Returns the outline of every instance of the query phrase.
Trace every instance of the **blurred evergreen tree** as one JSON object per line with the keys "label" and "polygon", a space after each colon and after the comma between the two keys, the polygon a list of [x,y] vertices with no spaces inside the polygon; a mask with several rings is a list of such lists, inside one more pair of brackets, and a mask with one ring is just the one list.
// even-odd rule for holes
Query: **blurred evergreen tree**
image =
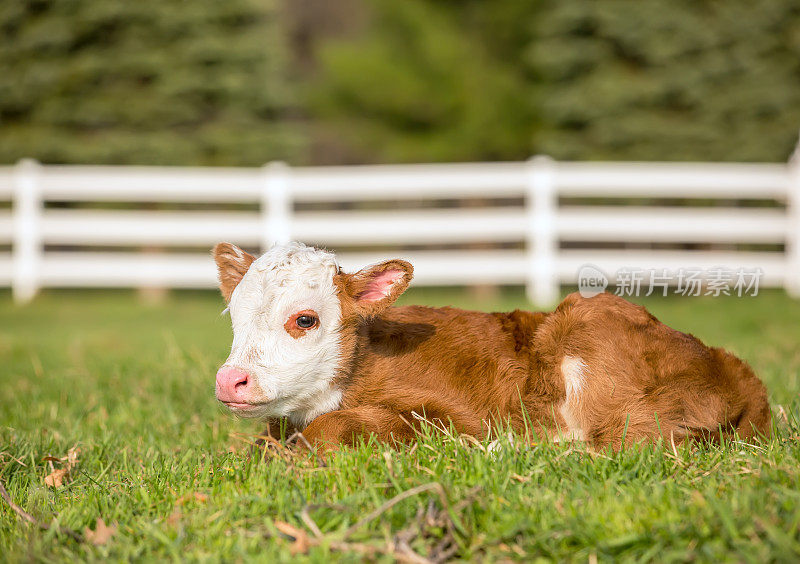
{"label": "blurred evergreen tree", "polygon": [[291,158],[303,152],[301,135],[292,124],[295,100],[291,82],[286,75],[288,55],[276,3],[270,0],[14,0],[0,3],[0,162],[12,162],[22,157],[33,157],[49,163],[109,163],[258,165],[275,158]]}
{"label": "blurred evergreen tree", "polygon": [[[15,0],[0,3],[0,163],[28,156],[47,162],[256,165],[274,159],[321,163],[521,159],[538,152],[564,159],[786,160],[800,127],[800,0],[639,0],[271,0]],[[303,32],[294,36],[282,6],[305,22]]]}
{"label": "blurred evergreen tree", "polygon": [[535,35],[525,59],[540,77],[537,99],[544,127],[536,134],[536,150],[563,159],[719,160],[724,161],[784,161],[792,150],[800,124],[800,2],[794,0],[654,0],[548,0],[535,24]]}
{"label": "blurred evergreen tree", "polygon": [[514,56],[511,37],[504,43],[495,40],[495,35],[518,34],[518,27],[530,25],[530,18],[507,23],[517,27],[504,28],[502,16],[511,8],[519,12],[522,5],[515,0],[496,0],[492,2],[439,2],[428,0],[366,0],[369,22],[362,33],[350,37],[327,39],[317,49],[318,73],[310,89],[309,112],[318,120],[316,137],[328,145],[317,152],[319,160],[395,162],[523,159],[530,155],[535,111],[519,56]]}

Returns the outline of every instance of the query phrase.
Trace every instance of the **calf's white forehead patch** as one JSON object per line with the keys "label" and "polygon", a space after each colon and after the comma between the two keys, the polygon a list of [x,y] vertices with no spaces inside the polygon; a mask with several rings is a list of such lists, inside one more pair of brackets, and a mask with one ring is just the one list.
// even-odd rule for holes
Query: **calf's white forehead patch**
{"label": "calf's white forehead patch", "polygon": [[299,273],[303,272],[312,273],[316,270],[332,268],[337,271],[338,267],[334,253],[310,247],[298,242],[293,242],[285,245],[276,245],[253,262],[251,268],[261,271],[277,271],[282,270],[288,273]]}
{"label": "calf's white forehead patch", "polygon": [[[270,417],[289,416],[296,425],[303,426],[318,415],[336,408],[342,394],[331,387],[340,359],[340,343],[341,309],[334,277],[340,269],[332,253],[296,243],[274,247],[254,261],[232,294],[229,306],[234,335],[231,353],[226,363],[244,370],[253,377],[262,393],[258,401],[264,401],[263,410],[256,415]],[[291,315],[301,310],[313,310],[320,317],[318,326],[308,331],[301,340],[287,334],[284,325]]]}
{"label": "calf's white forehead patch", "polygon": [[281,305],[277,302],[301,301],[305,299],[329,301],[332,291],[335,295],[333,277],[338,271],[338,265],[333,253],[305,246],[300,243],[291,243],[287,245],[275,246],[252,263],[249,269],[232,294],[230,307],[232,311],[236,308],[247,309]]}

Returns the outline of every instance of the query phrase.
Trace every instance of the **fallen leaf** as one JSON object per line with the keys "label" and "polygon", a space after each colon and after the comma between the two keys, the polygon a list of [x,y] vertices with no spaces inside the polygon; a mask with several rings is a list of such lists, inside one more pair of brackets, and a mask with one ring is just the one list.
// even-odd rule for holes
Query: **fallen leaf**
{"label": "fallen leaf", "polygon": [[48,475],[44,479],[45,484],[51,487],[57,488],[61,487],[68,478],[69,473],[68,469],[64,468],[60,468],[54,470]]}
{"label": "fallen leaf", "polygon": [[282,533],[295,539],[290,548],[290,552],[292,555],[303,554],[307,554],[310,547],[309,537],[305,531],[285,522],[275,521],[274,523],[277,529]]}
{"label": "fallen leaf", "polygon": [[[67,456],[59,458],[49,456],[45,456],[43,460],[50,462],[51,473],[44,478],[44,483],[49,486],[57,488],[69,482],[71,472],[78,463],[78,456],[80,452],[80,447],[74,446],[68,450]],[[61,468],[55,469],[52,462],[57,462],[65,465]]]}
{"label": "fallen leaf", "polygon": [[93,531],[87,527],[84,530],[84,535],[87,541],[95,545],[105,545],[117,531],[117,525],[115,524],[108,526],[104,523],[103,519],[98,518],[96,522],[95,530]]}

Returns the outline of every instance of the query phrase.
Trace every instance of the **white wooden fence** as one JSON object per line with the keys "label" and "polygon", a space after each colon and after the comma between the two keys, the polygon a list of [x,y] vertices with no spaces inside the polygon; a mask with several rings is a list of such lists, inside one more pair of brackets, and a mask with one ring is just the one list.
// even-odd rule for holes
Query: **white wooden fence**
{"label": "white wooden fence", "polygon": [[[141,252],[141,247],[208,247],[224,239],[256,250],[293,239],[332,247],[463,244],[456,250],[433,250],[342,253],[342,266],[351,269],[388,257],[403,256],[415,263],[417,285],[524,284],[532,301],[544,306],[556,300],[560,283],[575,284],[578,267],[589,262],[611,274],[621,267],[664,268],[725,266],[763,269],[761,286],[783,287],[800,296],[800,152],[787,164],[583,163],[560,163],[544,157],[512,163],[292,168],[277,162],[258,169],[226,169],[83,166],[43,166],[29,160],[0,170],[0,285],[11,285],[16,301],[29,301],[41,287],[214,287],[216,270],[208,253]],[[512,204],[471,208],[434,206],[418,209],[323,211],[298,211],[295,204],[349,201],[410,200],[436,201],[467,198],[495,198]],[[602,205],[561,205],[559,198],[650,198],[771,199],[783,204],[776,207],[635,206],[625,202]],[[53,207],[52,202],[251,203],[251,211],[178,211]],[[599,250],[587,244],[601,242],[641,243],[688,242],[718,244],[711,250]],[[775,244],[774,250],[740,251],[735,244]],[[504,249],[485,248],[487,243],[517,243]]]}

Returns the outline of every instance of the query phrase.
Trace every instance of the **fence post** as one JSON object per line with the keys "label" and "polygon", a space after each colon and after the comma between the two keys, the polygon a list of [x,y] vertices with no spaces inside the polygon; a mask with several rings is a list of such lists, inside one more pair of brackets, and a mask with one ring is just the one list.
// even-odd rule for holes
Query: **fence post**
{"label": "fence post", "polygon": [[263,253],[276,244],[284,244],[289,242],[291,237],[291,220],[293,212],[293,205],[290,187],[290,168],[286,163],[275,161],[264,166],[264,183],[261,202],[262,224],[262,232],[261,249]]}
{"label": "fence post", "polygon": [[39,273],[41,258],[43,251],[40,226],[42,207],[42,201],[39,182],[40,164],[28,158],[19,161],[15,168],[13,207],[12,288],[13,298],[16,303],[30,302],[39,290]]}
{"label": "fence post", "polygon": [[800,298],[800,139],[788,163],[788,192],[787,205],[788,218],[787,249],[787,265],[784,286],[789,295],[796,298]]}
{"label": "fence post", "polygon": [[556,264],[558,249],[558,239],[556,231],[556,216],[558,208],[558,196],[555,183],[555,162],[549,156],[535,156],[527,162],[526,198],[527,222],[528,227],[526,244],[527,250],[528,274],[526,282],[526,293],[529,300],[538,307],[547,307],[553,305],[559,298],[559,282]]}

